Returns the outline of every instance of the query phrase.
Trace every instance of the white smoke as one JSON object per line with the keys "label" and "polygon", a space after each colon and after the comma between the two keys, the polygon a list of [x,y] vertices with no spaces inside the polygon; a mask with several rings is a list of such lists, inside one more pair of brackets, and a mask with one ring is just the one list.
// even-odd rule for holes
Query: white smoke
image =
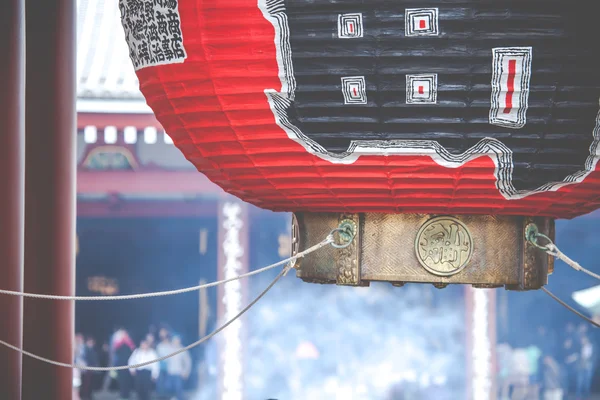
{"label": "white smoke", "polygon": [[[397,400],[420,399],[453,400],[464,397],[465,385],[465,355],[464,301],[461,288],[449,288],[439,291],[428,285],[408,285],[399,289],[387,284],[373,284],[368,288],[354,288],[304,283],[298,279],[287,277],[281,281],[249,313],[245,323],[248,337],[245,346],[244,390],[246,399],[315,400]],[[269,279],[265,277],[252,283],[252,292],[260,291]],[[197,400],[207,399],[207,395],[198,395]]]}

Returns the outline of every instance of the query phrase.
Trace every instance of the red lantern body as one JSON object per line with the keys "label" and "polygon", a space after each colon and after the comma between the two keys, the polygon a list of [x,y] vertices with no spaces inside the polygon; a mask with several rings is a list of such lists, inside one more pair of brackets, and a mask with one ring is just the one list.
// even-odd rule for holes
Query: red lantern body
{"label": "red lantern body", "polygon": [[600,178],[598,163],[600,77],[594,14],[563,0],[499,1],[495,2],[432,0],[428,3],[407,1],[309,0],[120,0],[125,35],[144,97],[177,146],[198,169],[231,194],[265,209],[295,212],[295,251],[306,249],[342,223],[357,234],[351,246],[343,251],[330,251],[305,258],[297,274],[306,281],[358,285],[379,280],[401,285],[405,282],[431,282],[441,288],[450,283],[467,283],[482,287],[504,286],[522,291],[543,286],[553,267],[551,259],[525,239],[534,225],[546,236],[554,238],[553,218],[572,218],[600,207]]}
{"label": "red lantern body", "polygon": [[[121,0],[123,23],[143,94],[158,118],[181,151],[202,172],[227,191],[259,207],[287,211],[302,211],[534,215],[567,218],[592,211],[599,206],[600,182],[596,167],[597,120],[600,85],[595,68],[598,56],[589,45],[592,20],[583,12],[564,8],[565,1],[531,2],[521,5],[477,5],[468,10],[442,1],[431,1],[432,8],[415,10],[402,4],[342,2],[334,6],[325,1],[305,2],[290,0],[133,1]],[[365,48],[377,42],[376,51]]]}

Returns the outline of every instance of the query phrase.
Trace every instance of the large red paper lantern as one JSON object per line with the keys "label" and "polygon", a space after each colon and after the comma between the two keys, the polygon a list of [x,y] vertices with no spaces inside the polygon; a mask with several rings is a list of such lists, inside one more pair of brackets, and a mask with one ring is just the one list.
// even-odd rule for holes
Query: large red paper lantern
{"label": "large red paper lantern", "polygon": [[[600,175],[597,170],[598,159],[600,78],[594,13],[565,0],[480,2],[351,0],[120,0],[123,26],[144,97],[177,146],[198,169],[231,194],[265,209],[302,213],[324,221],[313,213],[340,214],[359,225],[368,225],[361,216],[385,212],[388,223],[398,225],[393,214],[438,215],[449,214],[454,216],[432,231],[442,235],[452,223],[459,237],[463,227],[471,237],[491,224],[484,216],[522,216],[530,219],[508,222],[517,231],[534,217],[545,233],[551,235],[551,218],[570,218],[600,207]],[[473,243],[467,262],[482,263],[482,256]],[[456,225],[464,215],[474,216],[476,228]],[[445,283],[460,269],[449,266],[440,282]],[[418,231],[424,220],[418,219],[404,227]],[[461,282],[483,283],[463,275]],[[519,264],[529,257],[521,251]],[[367,279],[393,280],[374,275]],[[310,222],[297,222],[307,228]]]}

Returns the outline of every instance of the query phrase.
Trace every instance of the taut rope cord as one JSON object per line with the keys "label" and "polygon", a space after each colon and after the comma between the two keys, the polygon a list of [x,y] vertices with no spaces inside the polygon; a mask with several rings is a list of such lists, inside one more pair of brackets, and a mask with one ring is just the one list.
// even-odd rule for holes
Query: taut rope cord
{"label": "taut rope cord", "polygon": [[[293,268],[293,260],[303,257],[322,248],[335,242],[333,235],[338,230],[334,230],[323,241],[296,255],[288,259],[258,271],[263,271],[286,262],[289,262],[269,285],[251,302],[235,316],[213,332],[193,343],[169,354],[151,361],[133,365],[109,367],[90,367],[83,365],[64,363],[48,359],[29,352],[12,345],[4,341],[0,340],[0,344],[5,346],[22,354],[52,365],[69,368],[73,368],[90,371],[115,371],[131,369],[135,369],[168,359],[196,347],[222,331],[245,313],[261,299],[276,283],[282,277],[286,275],[289,270]],[[60,300],[73,300],[78,298],[66,298],[59,296],[53,298],[59,297]],[[12,292],[18,295],[23,294],[18,292]],[[238,279],[241,277],[237,277],[230,280]],[[151,297],[147,294],[142,296]],[[138,298],[140,297],[128,297],[131,298]],[[351,241],[351,239],[346,245],[348,245]],[[180,290],[175,292],[181,293]],[[135,296],[141,295],[131,295]]]}
{"label": "taut rope cord", "polygon": [[[584,268],[578,263],[567,256],[559,249],[549,237],[539,232],[538,227],[534,224],[529,224],[526,229],[526,239],[534,246],[552,256],[564,262],[573,269],[586,273],[588,275],[600,280],[600,275]],[[548,244],[544,245],[541,245],[537,242],[540,238],[545,240]]]}
{"label": "taut rope cord", "polygon": [[174,352],[154,360],[130,366],[100,367],[90,367],[82,365],[59,362],[42,357],[24,350],[0,340],[0,344],[5,346],[22,354],[52,365],[89,371],[115,371],[140,368],[158,362],[163,361],[167,359],[189,350],[201,344],[216,335],[240,317],[262,298],[275,284],[281,277],[285,275],[292,266],[289,263],[277,276],[266,289],[261,292],[257,297],[229,321],[211,333],[195,342]]}
{"label": "taut rope cord", "polygon": [[[586,269],[563,253],[553,242],[549,237],[539,232],[538,227],[534,224],[530,224],[526,229],[526,239],[534,246],[552,256],[564,262],[569,266],[577,271],[583,272],[590,276],[600,280],[600,275]],[[543,291],[560,304],[583,319],[597,327],[600,327],[600,324],[576,310],[558,297],[546,288],[542,286],[541,290]],[[548,244],[544,245],[540,245],[538,242],[540,238],[545,240]]]}
{"label": "taut rope cord", "polygon": [[0,289],[0,294],[10,295],[31,298],[67,301],[105,301],[126,300],[174,295],[201,290],[202,289],[216,286],[258,274],[285,264],[290,263],[327,245],[333,243],[333,239],[326,239],[326,240],[296,255],[263,268],[256,270],[237,276],[227,279],[196,286],[174,290],[139,294],[112,296],[67,296],[51,295],[27,293],[15,291],[4,290]]}
{"label": "taut rope cord", "polygon": [[576,310],[544,287],[540,288],[552,298],[560,304],[569,310],[593,325],[600,328],[600,324],[599,324],[583,314]]}

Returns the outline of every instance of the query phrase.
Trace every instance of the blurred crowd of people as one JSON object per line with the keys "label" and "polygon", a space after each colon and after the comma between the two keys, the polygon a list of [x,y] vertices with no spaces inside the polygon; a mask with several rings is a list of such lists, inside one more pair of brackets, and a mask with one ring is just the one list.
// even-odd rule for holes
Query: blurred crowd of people
{"label": "blurred crowd of people", "polygon": [[131,394],[135,391],[138,400],[149,400],[153,391],[161,398],[172,400],[184,400],[184,384],[192,370],[192,360],[189,352],[185,350],[176,355],[158,363],[152,363],[148,365],[140,365],[182,350],[184,346],[179,336],[174,334],[168,328],[164,327],[159,330],[157,339],[155,333],[147,333],[137,346],[126,329],[120,328],[115,331],[109,341],[98,347],[94,338],[90,336],[86,338],[81,334],[76,334],[76,339],[74,357],[74,364],[93,367],[129,366],[129,369],[100,373],[84,370],[74,370],[74,391],[78,396],[80,400],[92,400],[95,392],[102,390],[107,391],[112,387],[117,386],[120,400],[127,400],[131,398]]}
{"label": "blurred crowd of people", "polygon": [[497,348],[498,358],[500,400],[562,400],[573,394],[577,400],[588,399],[591,393],[592,382],[600,356],[597,330],[590,331],[590,325],[586,321],[576,327],[574,323],[568,323],[562,331],[553,331],[544,326],[538,327],[536,340],[529,347],[513,348],[507,343],[499,344]]}
{"label": "blurred crowd of people", "polygon": [[[304,285],[301,290],[294,290],[301,282],[294,280],[281,281],[252,311],[252,317],[244,320],[246,340],[240,360],[245,359],[243,374],[244,391],[251,399],[326,400],[337,398],[356,398],[374,400],[453,400],[464,398],[468,378],[465,374],[465,313],[463,290],[459,287],[437,291],[426,285],[407,286],[400,290],[389,285],[375,285],[358,289],[319,285]],[[525,326],[514,330],[511,343],[497,344],[498,400],[544,400],[589,399],[593,377],[599,375],[600,347],[600,330],[587,323],[559,325],[556,321],[554,328]],[[74,384],[81,400],[92,400],[96,391],[118,390],[120,400],[148,400],[152,393],[165,400],[185,400],[184,387],[193,369],[191,354],[186,351],[159,363],[137,366],[184,349],[180,336],[167,327],[151,328],[137,344],[126,329],[117,329],[109,339],[99,347],[93,337],[76,336],[75,363],[90,366],[130,366],[126,369],[106,374],[75,370]],[[217,396],[217,346],[224,345],[222,334],[202,345],[202,355],[195,353],[199,384],[190,400],[214,400]],[[218,327],[226,321],[215,321]]]}

